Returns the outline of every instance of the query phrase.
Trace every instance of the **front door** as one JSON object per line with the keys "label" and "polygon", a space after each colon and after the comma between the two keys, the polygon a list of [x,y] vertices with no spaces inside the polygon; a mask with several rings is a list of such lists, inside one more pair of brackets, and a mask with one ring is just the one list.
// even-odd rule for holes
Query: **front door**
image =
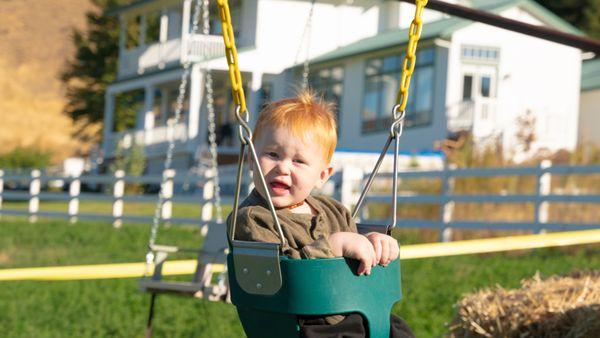
{"label": "front door", "polygon": [[495,128],[496,120],[496,78],[496,67],[483,65],[463,65],[462,88],[462,95],[463,103],[471,105],[473,110],[473,133],[475,137],[482,137],[489,136]]}

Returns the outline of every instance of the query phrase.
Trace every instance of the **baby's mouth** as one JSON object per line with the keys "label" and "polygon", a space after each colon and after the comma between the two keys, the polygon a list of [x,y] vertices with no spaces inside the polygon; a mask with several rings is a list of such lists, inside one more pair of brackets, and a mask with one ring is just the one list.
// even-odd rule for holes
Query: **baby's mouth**
{"label": "baby's mouth", "polygon": [[284,194],[288,192],[290,188],[287,184],[280,182],[270,182],[270,186],[272,191],[276,194],[279,195]]}

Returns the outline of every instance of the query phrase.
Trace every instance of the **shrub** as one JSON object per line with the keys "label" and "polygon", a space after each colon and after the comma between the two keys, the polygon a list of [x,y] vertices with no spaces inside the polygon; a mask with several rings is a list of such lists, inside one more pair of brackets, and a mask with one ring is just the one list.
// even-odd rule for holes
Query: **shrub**
{"label": "shrub", "polygon": [[0,156],[0,168],[5,169],[20,169],[43,168],[49,166],[52,153],[35,147],[18,147],[9,152]]}

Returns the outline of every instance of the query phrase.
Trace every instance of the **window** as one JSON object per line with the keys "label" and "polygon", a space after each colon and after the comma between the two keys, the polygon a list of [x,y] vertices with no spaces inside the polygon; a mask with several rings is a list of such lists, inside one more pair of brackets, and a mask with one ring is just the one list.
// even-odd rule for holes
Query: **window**
{"label": "window", "polygon": [[146,14],[146,28],[145,43],[149,45],[158,42],[160,38],[160,33],[161,15],[160,11],[156,10]]}
{"label": "window", "polygon": [[464,60],[478,61],[491,62],[498,62],[500,55],[500,49],[495,47],[491,47],[473,46],[466,45],[461,47],[461,58]]}
{"label": "window", "polygon": [[137,89],[126,92],[118,93],[115,98],[115,105],[113,117],[113,124],[112,131],[117,132],[122,132],[128,130],[134,129],[136,125],[136,119],[137,115],[143,112],[145,96],[145,93],[143,89]]}
{"label": "window", "polygon": [[[219,8],[216,3],[212,3],[211,0],[209,11],[209,35],[222,35],[222,26],[219,14]],[[235,0],[229,2],[231,20],[234,30],[234,37],[239,37],[239,33],[241,21],[240,19],[241,15],[241,1]],[[203,30],[203,14],[201,9],[198,16],[198,23],[197,34],[202,34]],[[189,16],[189,32],[191,33],[193,26],[194,14],[193,16],[194,8],[194,3],[192,5]]]}
{"label": "window", "polygon": [[[367,60],[365,74],[365,89],[362,107],[362,133],[378,132],[389,128],[392,118],[392,109],[395,103],[400,80],[404,56],[392,55]],[[430,123],[433,109],[434,58],[434,50],[430,48],[418,52],[415,70],[412,76],[408,102],[406,109],[405,127],[426,125]]]}
{"label": "window", "polygon": [[142,17],[139,15],[132,17],[127,17],[125,25],[126,25],[125,39],[125,43],[126,49],[132,49],[138,47],[140,44],[140,37],[141,23]]}
{"label": "window", "polygon": [[343,89],[344,71],[343,66],[336,66],[334,67],[317,69],[312,72],[309,77],[309,83],[311,88],[319,95],[323,95],[325,100],[335,103],[336,107],[336,113],[339,127],[340,115]]}

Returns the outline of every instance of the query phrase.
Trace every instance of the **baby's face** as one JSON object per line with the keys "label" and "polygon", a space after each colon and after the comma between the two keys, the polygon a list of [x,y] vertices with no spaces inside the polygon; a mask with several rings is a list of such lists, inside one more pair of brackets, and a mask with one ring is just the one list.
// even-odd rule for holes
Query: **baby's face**
{"label": "baby's face", "polygon": [[[310,139],[304,140],[292,135],[290,131],[282,127],[266,127],[260,134],[255,143],[256,150],[260,166],[264,174],[268,189],[275,207],[280,208],[299,203],[308,197],[313,188],[320,188],[327,180],[332,172],[332,168],[324,158],[322,148],[317,140]],[[259,178],[258,172],[254,170],[254,184],[259,193],[267,198]]]}

